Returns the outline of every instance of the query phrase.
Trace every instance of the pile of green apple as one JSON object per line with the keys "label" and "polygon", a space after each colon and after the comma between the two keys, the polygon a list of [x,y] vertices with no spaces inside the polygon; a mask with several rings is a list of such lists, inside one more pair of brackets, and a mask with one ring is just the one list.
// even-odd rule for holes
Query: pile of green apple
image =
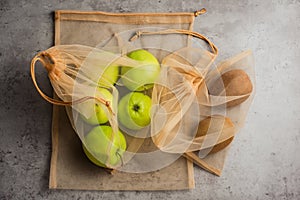
{"label": "pile of green apple", "polygon": [[[129,91],[119,100],[118,107],[118,120],[122,126],[127,129],[136,131],[142,129],[150,124],[151,98],[145,94],[145,90],[151,89],[160,72],[160,65],[157,59],[148,50],[140,49],[131,52],[126,56],[129,58],[138,61],[143,64],[138,67],[132,66],[120,66],[112,65],[107,67],[99,80],[97,89],[105,99],[111,103],[113,102],[113,96],[109,90],[104,88],[108,86],[116,83],[120,77],[122,83]],[[102,167],[112,168],[117,165],[122,161],[122,156],[126,148],[126,140],[122,132],[120,131],[112,137],[113,129],[109,126],[108,117],[104,110],[104,106],[96,103],[92,103],[86,104],[84,109],[94,110],[89,118],[82,116],[82,119],[89,124],[95,126],[84,138],[83,149],[88,158],[95,164]],[[106,152],[109,147],[110,152]]]}

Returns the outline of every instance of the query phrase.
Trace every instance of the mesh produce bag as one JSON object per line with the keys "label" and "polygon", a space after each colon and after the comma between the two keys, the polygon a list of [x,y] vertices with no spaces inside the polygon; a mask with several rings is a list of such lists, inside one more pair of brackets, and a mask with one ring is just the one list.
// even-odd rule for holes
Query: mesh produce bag
{"label": "mesh produce bag", "polygon": [[[218,159],[217,153],[225,148],[232,140],[235,134],[242,126],[253,96],[254,87],[253,64],[251,51],[244,52],[217,65],[214,64],[218,51],[214,44],[201,34],[189,30],[179,29],[167,29],[160,27],[133,27],[116,23],[115,28],[128,26],[125,31],[109,33],[107,39],[101,42],[95,47],[84,45],[75,45],[76,41],[70,41],[71,45],[58,45],[38,54],[33,60],[31,70],[35,85],[42,96],[51,103],[67,106],[68,115],[74,129],[81,140],[85,151],[94,162],[109,168],[127,172],[147,172],[157,170],[169,165],[183,155],[192,160],[205,169],[219,175],[222,168],[223,159]],[[128,103],[132,102],[131,97],[135,94],[149,98],[152,104],[144,106],[149,110],[150,122],[145,125],[133,119],[128,115],[126,121],[121,117],[128,107],[120,107],[123,97],[130,95]],[[43,94],[35,81],[34,68],[36,61],[40,61],[48,71],[49,77],[55,92],[61,100],[52,99]],[[141,50],[151,55],[158,61],[156,65],[139,55],[133,54]],[[143,144],[148,137],[154,144],[152,149],[143,150]],[[105,136],[101,138],[101,149],[96,141],[100,133]],[[80,28],[77,34],[82,34],[82,30],[86,31],[89,26],[82,24],[85,28]],[[98,116],[99,108],[106,119]],[[202,159],[192,153],[197,151]],[[117,78],[113,78],[113,73],[117,73]],[[103,30],[109,30],[105,25]],[[88,30],[94,30],[91,26]],[[207,46],[201,42],[206,42]]]}

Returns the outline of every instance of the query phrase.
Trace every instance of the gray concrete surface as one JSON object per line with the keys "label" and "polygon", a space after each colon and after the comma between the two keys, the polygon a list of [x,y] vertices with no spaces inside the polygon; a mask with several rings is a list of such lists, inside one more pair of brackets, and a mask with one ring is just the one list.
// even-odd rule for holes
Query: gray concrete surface
{"label": "gray concrete surface", "polygon": [[[0,0],[0,92],[0,199],[141,199],[300,199],[300,123],[300,39],[300,0],[278,1],[265,0],[244,1],[232,0],[228,1],[166,0],[125,0],[110,1],[100,0],[72,0],[68,1]],[[206,6],[208,13],[196,19],[195,30],[207,35],[220,48],[220,55],[224,58],[249,48],[254,51],[256,62],[257,91],[244,128],[236,138],[229,154],[222,177],[218,178],[195,167],[196,189],[189,191],[143,192],[115,192],[48,190],[49,165],[51,149],[51,105],[42,100],[34,88],[29,73],[29,63],[34,54],[53,45],[53,10],[61,9],[99,10],[117,12],[161,12],[192,11]],[[43,89],[51,95],[51,88],[44,72],[41,68],[38,72]]]}

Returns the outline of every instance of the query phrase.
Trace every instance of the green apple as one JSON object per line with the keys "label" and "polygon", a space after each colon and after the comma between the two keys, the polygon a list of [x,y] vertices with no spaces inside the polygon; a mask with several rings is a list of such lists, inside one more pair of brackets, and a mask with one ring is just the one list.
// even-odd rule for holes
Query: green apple
{"label": "green apple", "polygon": [[127,128],[134,130],[138,130],[146,126],[150,123],[151,99],[150,97],[142,93],[138,92],[130,92],[121,99],[118,105],[118,118],[121,124]]}
{"label": "green apple", "polygon": [[[99,102],[93,101],[94,100],[89,100],[89,101],[82,103],[82,108],[80,109],[89,109],[91,112],[91,116],[88,118],[87,118],[82,115],[81,116],[83,120],[92,125],[103,124],[107,122],[108,122],[108,118],[103,108],[104,105]],[[113,97],[111,93],[106,89],[102,88],[97,88],[97,90],[95,95],[100,98],[102,95],[102,99],[103,98],[108,101],[112,104]],[[97,95],[97,92],[101,93],[101,96],[99,95]]]}
{"label": "green apple", "polygon": [[132,66],[125,66],[121,67],[122,81],[122,82],[129,90],[134,91],[142,91],[148,89],[152,87],[160,72],[160,65],[157,59],[148,51],[141,49],[130,52],[127,56],[130,58],[141,62],[142,65],[138,67]]}
{"label": "green apple", "polygon": [[[87,157],[95,164],[102,167],[111,168],[120,164],[121,158],[126,149],[126,140],[123,134],[119,130],[114,136],[112,141],[113,131],[110,126],[101,125],[103,126],[97,126],[88,133],[84,139],[83,149]],[[106,151],[110,148],[109,152]]]}
{"label": "green apple", "polygon": [[105,68],[103,73],[102,73],[100,78],[98,84],[100,87],[108,87],[112,85],[117,81],[119,72],[119,66],[115,65],[111,65]]}

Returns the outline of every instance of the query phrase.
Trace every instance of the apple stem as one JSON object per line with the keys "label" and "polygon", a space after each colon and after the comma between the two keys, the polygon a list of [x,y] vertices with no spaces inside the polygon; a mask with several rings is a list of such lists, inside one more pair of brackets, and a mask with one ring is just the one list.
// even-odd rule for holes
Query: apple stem
{"label": "apple stem", "polygon": [[125,165],[124,164],[123,159],[120,153],[118,152],[120,151],[116,151],[116,156],[117,154],[120,158],[121,162],[121,166]]}

